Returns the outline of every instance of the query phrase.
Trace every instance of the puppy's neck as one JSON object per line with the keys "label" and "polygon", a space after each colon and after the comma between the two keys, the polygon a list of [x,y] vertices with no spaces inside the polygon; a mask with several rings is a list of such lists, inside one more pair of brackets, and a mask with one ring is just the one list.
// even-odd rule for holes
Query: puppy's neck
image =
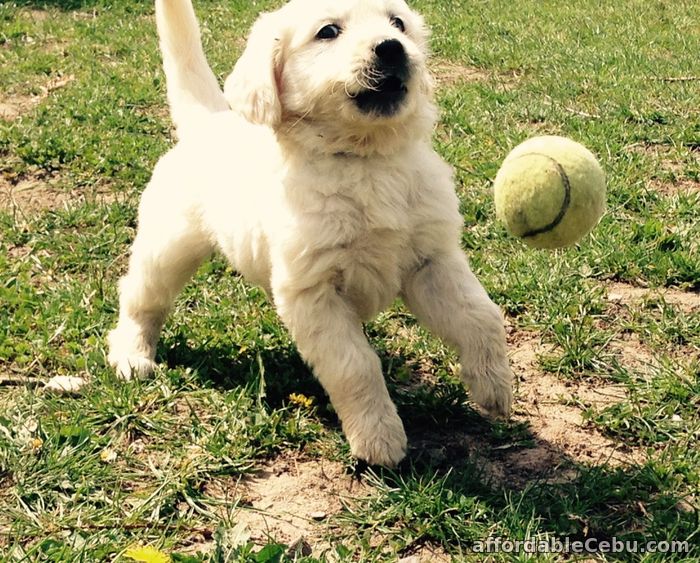
{"label": "puppy's neck", "polygon": [[287,115],[275,130],[278,141],[285,149],[287,153],[305,154],[307,158],[321,157],[354,158],[386,157],[403,152],[407,147],[418,142],[430,142],[435,120],[436,110],[431,106],[407,119],[379,124],[348,123],[344,124],[337,121],[317,121],[308,117]]}

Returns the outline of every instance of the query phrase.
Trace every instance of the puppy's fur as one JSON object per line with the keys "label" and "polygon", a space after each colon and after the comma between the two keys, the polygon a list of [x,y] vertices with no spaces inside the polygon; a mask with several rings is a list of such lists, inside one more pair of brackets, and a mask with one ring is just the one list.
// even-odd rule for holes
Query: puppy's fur
{"label": "puppy's fur", "polygon": [[461,218],[449,168],[431,148],[430,136],[437,116],[426,62],[428,34],[422,19],[401,0],[292,0],[278,11],[262,15],[253,28],[246,48],[221,92],[202,51],[198,27],[190,0],[155,0],[171,110],[180,142],[158,162],[140,205],[138,233],[132,248],[128,273],[120,282],[120,314],[117,327],[109,334],[109,360],[123,379],[152,372],[159,331],[176,295],[204,259],[219,249],[248,280],[265,288],[302,354],[331,398],[354,455],[371,463],[393,466],[406,455],[404,428],[385,386],[379,359],[363,334],[362,324],[400,295],[418,319],[460,352],[463,379],[474,401],[496,414],[507,414],[511,401],[511,379],[501,315],[469,268],[460,246]]}

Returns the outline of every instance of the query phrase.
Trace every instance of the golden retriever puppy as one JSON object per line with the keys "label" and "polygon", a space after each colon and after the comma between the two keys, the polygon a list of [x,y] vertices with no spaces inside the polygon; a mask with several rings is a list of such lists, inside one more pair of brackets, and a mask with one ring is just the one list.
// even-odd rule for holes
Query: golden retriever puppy
{"label": "golden retriever puppy", "polygon": [[121,281],[119,325],[109,334],[109,360],[123,379],[151,373],[160,329],[176,295],[204,259],[216,250],[222,252],[242,275],[265,288],[301,354],[328,393],[355,456],[375,465],[395,466],[405,455],[407,443],[403,425],[386,389],[379,359],[363,333],[362,324],[400,296],[420,321],[460,352],[462,378],[475,402],[496,414],[507,415],[511,402],[511,378],[501,314],[472,273],[459,243],[463,224],[449,166],[430,147],[436,117],[430,76],[426,66],[428,35],[423,19],[400,0],[291,0],[280,9],[260,16],[222,92],[205,58],[191,0],[156,0],[156,12],[171,110],[180,142],[159,160],[140,203],[138,232],[131,251],[128,273]]}

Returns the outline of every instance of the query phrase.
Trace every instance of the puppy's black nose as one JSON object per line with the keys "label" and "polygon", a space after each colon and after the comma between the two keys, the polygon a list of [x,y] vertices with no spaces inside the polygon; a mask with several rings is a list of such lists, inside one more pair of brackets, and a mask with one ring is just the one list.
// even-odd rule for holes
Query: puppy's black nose
{"label": "puppy's black nose", "polygon": [[377,57],[378,61],[387,66],[394,67],[401,67],[406,65],[407,60],[406,53],[402,44],[398,39],[388,39],[381,42],[375,46],[374,51]]}

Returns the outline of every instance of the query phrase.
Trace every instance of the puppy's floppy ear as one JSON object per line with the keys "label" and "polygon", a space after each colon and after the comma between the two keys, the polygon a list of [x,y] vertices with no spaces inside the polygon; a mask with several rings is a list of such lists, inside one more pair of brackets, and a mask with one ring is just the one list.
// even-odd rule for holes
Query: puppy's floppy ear
{"label": "puppy's floppy ear", "polygon": [[259,124],[265,124],[273,127],[281,122],[282,108],[280,97],[280,86],[282,66],[283,41],[280,17],[275,12],[261,15],[253,26],[245,50],[237,62],[232,72],[225,81],[224,94],[232,110],[240,113],[250,121]]}

